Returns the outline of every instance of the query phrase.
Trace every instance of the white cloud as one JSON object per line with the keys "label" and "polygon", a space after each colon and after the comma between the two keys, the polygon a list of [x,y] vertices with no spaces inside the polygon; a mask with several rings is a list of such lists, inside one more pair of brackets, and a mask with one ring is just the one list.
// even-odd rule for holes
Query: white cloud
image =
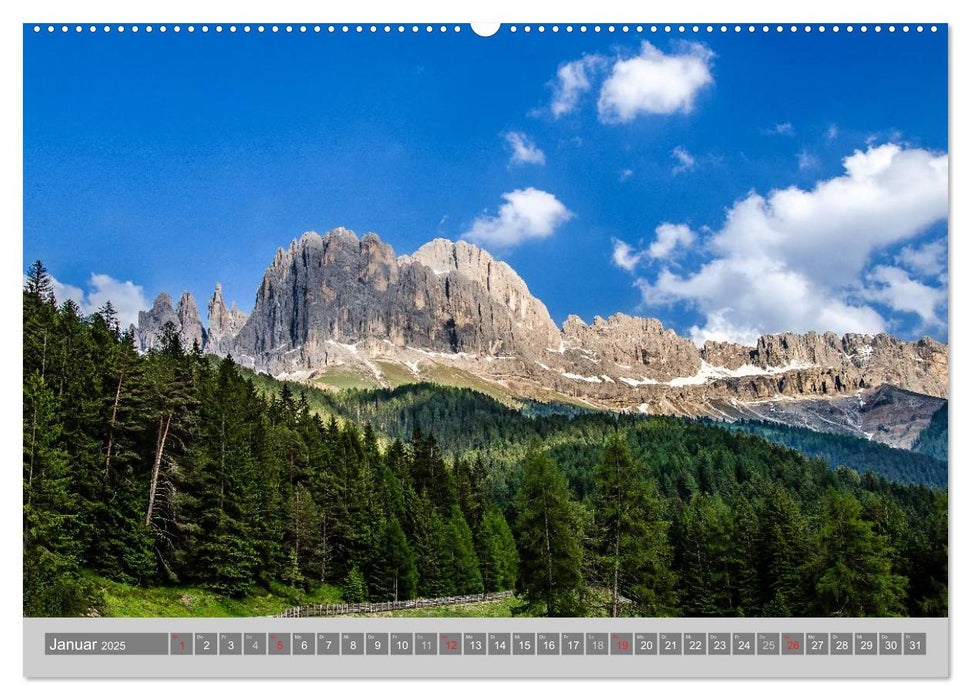
{"label": "white cloud", "polygon": [[512,151],[510,162],[511,165],[522,165],[526,164],[545,165],[545,155],[525,133],[521,132],[509,132],[505,134],[505,138]]}
{"label": "white cloud", "polygon": [[[722,228],[708,239],[706,252],[710,257],[693,272],[679,276],[665,267],[654,280],[637,280],[647,304],[688,302],[706,318],[705,324],[691,330],[697,340],[715,336],[750,343],[756,333],[791,331],[879,332],[887,327],[886,319],[865,301],[879,301],[898,310],[905,310],[897,291],[907,287],[897,274],[868,269],[874,254],[919,235],[931,225],[946,218],[948,209],[948,156],[889,143],[852,154],[843,160],[845,174],[817,183],[810,191],[791,187],[773,191],[764,197],[754,192],[731,205]],[[911,304],[911,310],[923,319],[932,318],[926,299]]]}
{"label": "white cloud", "polygon": [[925,277],[937,277],[945,272],[947,265],[947,242],[945,238],[941,238],[916,247],[910,246],[904,247],[894,259],[897,263]]}
{"label": "white cloud", "polygon": [[634,175],[634,171],[629,168],[625,168],[627,169],[622,170],[619,176],[619,181],[623,182],[625,181]]}
{"label": "white cloud", "polygon": [[557,227],[572,218],[573,214],[553,194],[530,187],[502,194],[505,203],[500,206],[498,216],[483,215],[475,219],[470,229],[464,233],[462,237],[474,242],[500,249],[510,248],[530,239],[541,239],[551,236]]}
{"label": "white cloud", "polygon": [[693,169],[696,163],[695,159],[687,150],[680,146],[676,146],[672,152],[672,157],[678,162],[672,169],[672,174],[676,175],[687,171]]}
{"label": "white cloud", "polygon": [[139,311],[147,310],[150,305],[145,297],[144,288],[129,281],[122,282],[104,274],[93,273],[89,279],[87,291],[75,286],[61,282],[52,277],[52,281],[55,298],[59,304],[69,299],[73,300],[85,315],[93,314],[106,302],[110,300],[117,314],[121,328],[125,329],[131,324],[137,324]]}
{"label": "white cloud", "polygon": [[832,124],[827,128],[826,138],[828,142],[834,141],[837,137],[839,133],[839,129],[836,124]]}
{"label": "white cloud", "polygon": [[75,286],[61,282],[51,275],[51,280],[54,296],[57,303],[59,305],[68,300],[73,300],[79,307],[84,308],[85,294],[83,290]]}
{"label": "white cloud", "polygon": [[592,86],[591,79],[604,63],[604,59],[597,55],[587,55],[577,60],[563,64],[558,68],[556,78],[553,83],[553,95],[550,110],[555,119],[574,110],[583,94],[589,91]]}
{"label": "white cloud", "polygon": [[819,162],[816,156],[806,150],[802,150],[797,155],[797,161],[799,170],[803,171],[812,169],[818,166]]}
{"label": "white cloud", "polygon": [[766,133],[772,135],[783,135],[792,136],[795,132],[793,125],[789,122],[777,123],[771,128],[766,130]]}
{"label": "white cloud", "polygon": [[911,278],[905,270],[895,267],[882,265],[874,268],[867,276],[867,281],[872,285],[863,292],[864,298],[883,303],[896,311],[917,314],[925,328],[938,328],[944,325],[937,313],[937,309],[945,304],[947,297],[946,288],[929,286]]}
{"label": "white cloud", "polygon": [[646,254],[646,251],[640,250],[635,250],[634,247],[619,239],[613,238],[612,241],[613,248],[612,257],[614,264],[621,268],[631,272],[638,266]]}
{"label": "white cloud", "polygon": [[612,259],[615,265],[629,272],[633,272],[639,265],[647,259],[657,260],[670,258],[678,247],[688,248],[695,242],[695,235],[688,226],[681,224],[662,223],[655,230],[655,240],[645,249],[637,249],[624,241],[616,238],[612,238]]}
{"label": "white cloud", "polygon": [[662,223],[655,229],[656,237],[647,250],[650,257],[655,259],[668,258],[678,246],[689,247],[694,243],[695,235],[687,225],[681,224]]}
{"label": "white cloud", "polygon": [[690,112],[700,90],[714,81],[710,69],[714,53],[702,44],[694,42],[681,42],[679,53],[665,54],[645,40],[641,46],[641,53],[633,58],[617,60],[613,65],[609,76],[601,87],[598,103],[598,110],[601,121],[608,123],[629,122],[641,114],[672,114],[678,112]]}

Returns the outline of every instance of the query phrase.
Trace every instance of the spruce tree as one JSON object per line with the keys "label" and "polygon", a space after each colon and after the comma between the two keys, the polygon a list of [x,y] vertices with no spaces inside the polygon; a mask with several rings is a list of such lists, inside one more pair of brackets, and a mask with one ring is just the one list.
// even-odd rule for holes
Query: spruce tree
{"label": "spruce tree", "polygon": [[517,525],[520,560],[520,590],[527,609],[534,613],[552,617],[582,615],[582,555],[577,518],[565,476],[553,461],[533,448],[526,457],[523,466],[523,479],[517,502],[519,516]]}
{"label": "spruce tree", "polygon": [[26,379],[24,389],[24,414],[32,419],[24,421],[23,542],[24,614],[28,616],[72,616],[80,613],[84,605],[84,593],[80,579],[79,561],[80,549],[78,540],[80,503],[72,488],[69,453],[59,447],[60,429],[56,416],[56,399],[41,377],[33,375]]}
{"label": "spruce tree", "polygon": [[820,614],[827,616],[856,617],[881,617],[903,613],[903,598],[907,583],[905,578],[892,572],[892,560],[886,537],[874,533],[872,524],[861,518],[862,507],[854,496],[830,489],[827,495],[820,538],[819,559],[818,565],[820,573],[816,586],[817,602]]}
{"label": "spruce tree", "polygon": [[418,595],[424,598],[435,598],[454,594],[453,579],[453,572],[450,567],[449,534],[445,522],[431,503],[427,493],[417,498],[414,538],[414,548],[418,573]]}
{"label": "spruce tree", "polygon": [[737,606],[733,597],[732,566],[733,533],[731,512],[720,497],[698,493],[693,497],[683,513],[680,526],[682,546],[682,577],[681,581],[683,614],[690,616],[723,616],[735,614]]}
{"label": "spruce tree", "polygon": [[492,592],[510,590],[515,587],[518,574],[519,558],[513,533],[500,509],[493,505],[486,510],[479,530],[479,558],[481,566],[484,592]]}
{"label": "spruce tree", "polygon": [[355,565],[350,569],[344,583],[343,594],[344,600],[349,603],[365,603],[369,601],[369,596],[367,584],[364,576],[359,568]]}
{"label": "spruce tree", "polygon": [[416,597],[418,576],[414,555],[399,521],[395,517],[386,521],[381,531],[375,553],[370,588],[371,596],[380,601],[390,601],[409,600]]}
{"label": "spruce tree", "polygon": [[449,567],[452,573],[453,592],[457,595],[465,595],[483,592],[483,583],[471,531],[459,506],[454,504],[447,526],[448,540]]}
{"label": "spruce tree", "polygon": [[760,549],[762,553],[762,573],[763,599],[772,601],[771,610],[774,616],[799,616],[807,614],[810,606],[809,578],[812,549],[808,524],[797,503],[785,489],[777,485],[769,486],[765,504],[760,515]]}
{"label": "spruce tree", "polygon": [[670,614],[674,607],[674,574],[671,567],[672,550],[668,540],[669,523],[660,516],[661,505],[654,493],[653,485],[646,482],[645,469],[631,457],[626,440],[617,433],[608,439],[600,461],[594,471],[594,518],[596,529],[596,552],[602,584],[610,591],[610,614],[615,617],[622,614],[621,599],[630,599],[639,613],[655,616]]}

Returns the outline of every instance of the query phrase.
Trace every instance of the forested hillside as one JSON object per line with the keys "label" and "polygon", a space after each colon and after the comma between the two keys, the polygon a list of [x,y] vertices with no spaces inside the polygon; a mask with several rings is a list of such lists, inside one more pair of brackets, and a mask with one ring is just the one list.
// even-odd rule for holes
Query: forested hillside
{"label": "forested hillside", "polygon": [[[946,406],[942,409],[944,416],[944,435],[943,450],[939,449],[939,441],[930,435],[926,441],[927,448],[913,451],[893,448],[884,444],[848,435],[816,432],[808,429],[761,421],[742,421],[718,424],[726,429],[744,431],[796,450],[809,457],[822,459],[834,468],[847,467],[862,474],[869,471],[886,478],[903,483],[913,483],[939,487],[947,487],[946,416]],[[940,410],[922,436],[926,435],[935,428]]]}
{"label": "forested hillside", "polygon": [[[98,604],[95,576],[137,585],[196,585],[234,597],[284,582],[293,587],[339,586],[345,600],[388,600],[514,589],[522,603],[517,613],[537,615],[947,615],[947,491],[901,484],[829,465],[747,434],[683,420],[597,414],[533,418],[426,386],[413,389],[427,397],[410,414],[343,394],[328,398],[287,385],[271,391],[231,362],[184,351],[174,328],[165,329],[159,348],[139,355],[130,334],[121,332],[110,304],[86,319],[72,301],[57,305],[49,278],[39,263],[31,269],[23,294],[24,348],[24,614],[77,615]],[[313,408],[326,403],[340,421]],[[454,446],[443,452],[438,437]]]}
{"label": "forested hillside", "polygon": [[944,404],[932,417],[930,425],[922,432],[913,448],[917,452],[937,459],[946,461],[948,456],[948,405]]}

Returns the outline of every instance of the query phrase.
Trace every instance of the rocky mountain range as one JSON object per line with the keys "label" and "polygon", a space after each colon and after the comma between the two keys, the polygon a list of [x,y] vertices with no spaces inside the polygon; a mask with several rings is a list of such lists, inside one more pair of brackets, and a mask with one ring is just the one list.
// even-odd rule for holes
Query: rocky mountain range
{"label": "rocky mountain range", "polygon": [[[156,346],[163,325],[173,323],[187,349],[196,343],[207,353],[233,356],[241,365],[282,378],[325,386],[386,386],[421,380],[474,387],[513,402],[524,399],[571,402],[595,408],[728,419],[760,417],[819,429],[857,434],[907,448],[948,395],[948,346],[927,337],[910,343],[886,334],[783,333],[761,336],[753,347],[708,341],[700,348],[654,319],[617,314],[588,323],[573,315],[558,329],[544,305],[510,266],[466,241],[431,240],[411,255],[399,256],[373,232],[360,237],[341,227],[323,236],[310,232],[277,252],[265,274],[248,317],[234,305],[228,309],[218,283],[208,306],[208,328],[203,327],[192,295],[184,292],[175,308],[169,295],[162,292],[149,311],[140,313],[136,336],[142,351]],[[885,410],[892,393],[892,404],[907,410]]]}

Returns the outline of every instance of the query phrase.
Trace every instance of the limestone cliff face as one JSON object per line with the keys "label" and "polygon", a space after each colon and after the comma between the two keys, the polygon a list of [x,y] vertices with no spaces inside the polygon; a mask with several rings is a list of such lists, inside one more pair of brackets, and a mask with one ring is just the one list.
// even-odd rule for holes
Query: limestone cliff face
{"label": "limestone cliff face", "polygon": [[788,333],[760,336],[754,348],[734,344],[706,342],[700,354],[708,363],[733,369],[747,365],[766,370],[807,370],[816,369],[837,370],[837,375],[848,379],[849,383],[876,386],[887,383],[930,396],[946,397],[948,393],[948,351],[946,345],[927,337],[914,342],[903,341],[885,333],[875,335],[851,334],[840,336],[833,333],[809,333],[802,334]]}
{"label": "limestone cliff face", "polygon": [[323,236],[310,232],[277,253],[260,286],[253,311],[232,345],[234,355],[252,366],[274,372],[309,369],[347,360],[348,345],[384,343],[394,348],[411,347],[445,353],[505,355],[533,352],[538,347],[558,340],[558,334],[544,306],[530,295],[523,281],[508,267],[472,246],[434,242],[411,256],[396,257],[393,250],[373,233],[359,239],[347,229],[337,229]]}
{"label": "limestone cliff face", "polygon": [[234,301],[231,308],[227,308],[224,301],[221,284],[217,283],[212,297],[209,302],[208,309],[208,326],[206,351],[212,354],[225,355],[231,351],[232,343],[247,320],[247,315],[240,311]]}
{"label": "limestone cliff face", "polygon": [[185,291],[174,309],[172,299],[168,293],[163,292],[158,295],[149,311],[139,312],[138,326],[136,330],[136,339],[140,350],[146,351],[160,347],[165,326],[171,323],[179,338],[184,349],[191,350],[196,342],[203,351],[206,346],[206,332],[200,320],[196,303],[191,293]]}
{"label": "limestone cliff face", "polygon": [[[430,268],[437,276],[458,277],[477,283],[490,298],[505,306],[512,321],[511,331],[519,344],[532,345],[539,347],[557,347],[559,340],[559,333],[544,304],[531,295],[526,284],[507,263],[495,260],[488,252],[464,241],[453,242],[445,239],[436,239],[420,247],[412,256],[403,256],[398,259],[401,265],[420,264]],[[471,306],[471,300],[460,300],[459,305]]]}
{"label": "limestone cliff face", "polygon": [[174,308],[171,296],[167,292],[163,292],[158,295],[149,311],[140,311],[138,317],[138,326],[136,336],[140,348],[144,351],[158,348],[160,344],[162,331],[167,323],[172,323],[177,331],[181,328],[180,320]]}
{"label": "limestone cliff face", "polygon": [[[573,399],[594,407],[722,418],[746,415],[810,415],[822,421],[823,408],[799,412],[786,408],[793,400],[855,403],[886,385],[934,399],[922,402],[908,398],[893,405],[916,406],[911,423],[948,396],[948,347],[927,337],[910,343],[885,334],[778,333],[760,337],[753,346],[708,341],[700,348],[654,319],[617,314],[588,323],[573,315],[558,330],[545,307],[510,266],[470,243],[435,239],[410,255],[399,256],[373,232],[360,237],[341,227],[322,236],[309,232],[277,252],[265,273],[249,318],[235,307],[227,309],[219,284],[209,304],[209,329],[202,328],[192,295],[183,294],[175,310],[168,294],[160,294],[150,311],[140,313],[137,337],[143,350],[155,347],[164,324],[173,323],[187,349],[196,341],[209,353],[232,356],[244,365],[276,375],[310,378],[342,364],[384,386],[390,381],[380,367],[396,363],[396,374],[435,381],[456,371],[492,383],[510,395],[543,400]],[[910,438],[905,426],[892,429],[885,426],[865,433],[892,435],[902,443]]]}
{"label": "limestone cliff face", "polygon": [[184,348],[191,349],[197,345],[200,350],[204,350],[206,343],[206,332],[200,320],[198,310],[193,296],[188,292],[184,292],[180,298],[176,311],[181,342]]}
{"label": "limestone cliff face", "polygon": [[666,381],[679,377],[697,374],[701,367],[701,356],[691,340],[680,337],[671,329],[664,329],[660,320],[634,317],[622,314],[615,314],[606,319],[597,316],[591,325],[587,325],[578,316],[570,315],[562,328],[563,355],[574,360],[572,364],[576,374],[589,373],[590,365],[596,365],[598,374],[646,378],[657,381]]}

